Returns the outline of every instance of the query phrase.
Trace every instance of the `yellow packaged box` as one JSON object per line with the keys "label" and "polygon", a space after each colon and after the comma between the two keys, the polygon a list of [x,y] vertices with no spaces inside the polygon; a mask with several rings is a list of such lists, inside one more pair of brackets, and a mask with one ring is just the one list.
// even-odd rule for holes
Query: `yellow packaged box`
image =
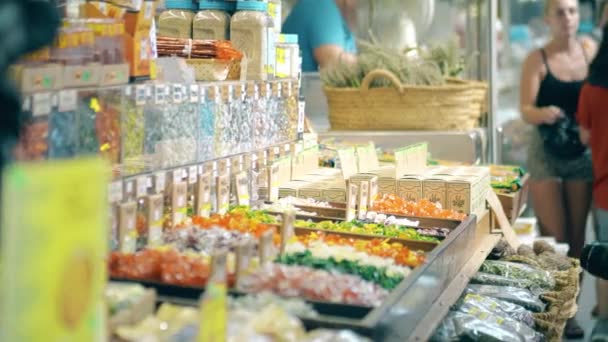
{"label": "yellow packaged box", "polygon": [[76,160],[14,165],[7,168],[3,180],[3,198],[11,199],[2,203],[2,245],[1,249],[3,265],[0,308],[0,341],[105,341],[106,324],[103,291],[106,282],[107,232],[108,201],[106,196],[109,171],[109,167],[99,159],[81,159]]}

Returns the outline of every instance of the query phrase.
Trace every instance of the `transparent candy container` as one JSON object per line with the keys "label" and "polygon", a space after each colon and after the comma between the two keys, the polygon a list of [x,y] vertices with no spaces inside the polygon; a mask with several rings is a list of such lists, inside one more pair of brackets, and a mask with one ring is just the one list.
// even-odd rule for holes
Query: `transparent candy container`
{"label": "transparent candy container", "polygon": [[121,113],[122,153],[123,174],[128,175],[136,174],[145,170],[144,145],[146,121],[147,119],[144,114],[144,106],[148,103],[147,92],[150,89],[148,85],[139,85],[137,86],[125,86],[123,89],[124,94]]}
{"label": "transparent candy container", "polygon": [[56,42],[51,51],[51,61],[54,62],[66,65],[83,65],[94,61],[94,32],[85,26],[73,24],[76,26],[64,27],[59,30]]}
{"label": "transparent candy container", "polygon": [[76,155],[78,147],[78,134],[76,122],[77,94],[77,90],[63,90],[58,93],[58,103],[53,109],[49,117],[48,154],[49,159],[71,158]]}
{"label": "transparent candy container", "polygon": [[100,151],[100,146],[96,124],[97,117],[97,113],[101,111],[101,105],[97,91],[78,91],[78,104],[76,121],[77,125],[78,139],[78,148],[77,153],[80,155],[97,155]]}
{"label": "transparent candy container", "polygon": [[123,103],[123,98],[121,88],[110,88],[99,91],[99,110],[96,117],[96,128],[99,144],[99,148],[101,155],[105,157],[112,165],[117,165],[120,163],[121,151],[121,110]]}
{"label": "transparent candy container", "polygon": [[198,161],[207,161],[215,158],[215,149],[214,145],[215,129],[215,102],[210,95],[210,89],[205,86],[200,86],[199,123],[199,139],[197,152],[198,156],[197,157]]}
{"label": "transparent candy container", "polygon": [[252,117],[252,108],[253,104],[251,99],[247,95],[247,88],[246,84],[242,84],[236,87],[236,102],[240,104],[239,110],[236,114],[237,120],[236,119],[237,124],[236,128],[238,129],[237,135],[238,139],[238,147],[237,149],[239,153],[245,153],[251,151],[253,143],[252,128],[253,124]]}
{"label": "transparent candy container", "polygon": [[266,110],[266,100],[260,93],[260,84],[253,82],[248,84],[250,96],[251,106],[252,126],[253,150],[258,150],[263,148],[265,143],[265,135],[268,134],[264,125],[264,118]]}
{"label": "transparent candy container", "polygon": [[171,96],[165,111],[162,112],[162,133],[161,140],[156,147],[156,154],[157,160],[163,168],[170,167],[183,166],[192,163],[196,161],[196,145],[198,115],[190,100],[187,89],[182,85],[171,85]]}
{"label": "transparent candy container", "polygon": [[199,11],[193,19],[193,39],[210,40],[228,40],[229,36],[231,16],[228,12],[230,6],[226,1],[214,0],[200,0],[199,5]]}
{"label": "transparent candy container", "polygon": [[216,102],[215,129],[216,137],[215,141],[216,151],[216,157],[221,158],[230,154],[230,147],[232,136],[231,137],[232,131],[230,126],[231,122],[229,98],[231,98],[231,87],[227,86],[223,86],[222,88],[218,87],[213,87],[214,98]]}
{"label": "transparent candy container", "polygon": [[246,78],[249,80],[266,80],[268,77],[267,69],[268,65],[268,54],[269,40],[268,31],[272,26],[272,22],[267,14],[267,3],[259,1],[237,1],[237,11],[231,19],[230,38],[236,49],[243,52],[248,61]]}
{"label": "transparent candy container", "polygon": [[161,13],[158,19],[158,27],[157,32],[158,36],[187,39],[192,38],[192,27],[195,9],[192,0],[166,0],[165,4],[166,10]]}
{"label": "transparent candy container", "polygon": [[288,126],[287,109],[287,99],[283,90],[283,86],[281,82],[272,82],[272,97],[271,101],[272,105],[269,109],[270,113],[272,116],[273,126],[272,130],[273,134],[270,143],[273,145],[287,141],[286,140]]}
{"label": "transparent candy container", "polygon": [[298,132],[299,110],[299,90],[297,81],[288,81],[284,83],[284,88],[287,92],[287,119],[288,117],[287,130],[288,134],[287,135],[286,140],[292,141],[297,139]]}
{"label": "transparent candy container", "polygon": [[170,87],[165,84],[159,84],[152,86],[145,86],[150,93],[149,100],[143,102],[144,125],[143,146],[143,154],[147,165],[150,170],[157,170],[160,168],[161,160],[158,150],[162,145],[163,135],[163,118],[170,105]]}
{"label": "transparent candy container", "polygon": [[23,102],[23,115],[27,118],[23,126],[22,134],[18,146],[18,157],[22,160],[41,160],[46,159],[48,155],[49,119],[49,115],[53,109],[52,102],[52,93],[40,93],[24,97]]}
{"label": "transparent candy container", "polygon": [[261,120],[262,128],[266,131],[261,138],[262,144],[261,148],[266,148],[272,145],[275,140],[275,137],[278,133],[278,123],[274,121],[277,108],[278,104],[277,100],[274,96],[272,87],[270,83],[266,83],[262,85],[262,90],[261,94],[263,98],[265,103],[263,112],[261,116]]}

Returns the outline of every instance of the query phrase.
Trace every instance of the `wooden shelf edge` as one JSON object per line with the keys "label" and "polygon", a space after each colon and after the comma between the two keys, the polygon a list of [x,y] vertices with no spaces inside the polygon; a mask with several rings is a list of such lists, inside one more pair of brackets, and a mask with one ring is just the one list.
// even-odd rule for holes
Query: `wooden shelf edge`
{"label": "wooden shelf edge", "polygon": [[428,341],[434,332],[448,312],[450,308],[459,298],[472,277],[479,269],[481,265],[498,242],[502,236],[497,234],[490,234],[482,237],[477,243],[476,252],[463,267],[457,276],[452,281],[427,313],[410,337],[409,341]]}

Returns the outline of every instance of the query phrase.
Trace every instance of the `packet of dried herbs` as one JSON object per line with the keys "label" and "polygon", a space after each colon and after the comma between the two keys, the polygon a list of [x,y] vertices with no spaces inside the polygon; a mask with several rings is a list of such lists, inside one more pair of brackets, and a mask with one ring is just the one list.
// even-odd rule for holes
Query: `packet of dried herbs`
{"label": "packet of dried herbs", "polygon": [[481,266],[479,271],[482,272],[498,275],[509,278],[516,279],[523,279],[531,281],[540,288],[549,290],[555,288],[555,281],[549,272],[523,264],[504,261],[500,261],[486,260]]}
{"label": "packet of dried herbs", "polygon": [[435,342],[456,341],[485,341],[489,342],[508,341],[527,341],[525,338],[509,327],[499,323],[502,319],[489,313],[483,320],[476,316],[466,313],[455,311],[451,311],[442,322],[429,341]]}
{"label": "packet of dried herbs", "polygon": [[523,323],[532,328],[535,328],[535,320],[534,315],[523,306],[491,297],[468,293],[463,296],[455,306],[457,309],[464,306],[470,305],[470,306],[482,308],[491,312],[501,317],[507,317]]}
{"label": "packet of dried herbs", "polygon": [[503,286],[469,284],[465,290],[465,294],[475,294],[487,296],[509,302],[520,305],[533,312],[543,312],[546,308],[546,304],[541,301],[539,297],[528,290],[513,287]]}
{"label": "packet of dried herbs", "polygon": [[539,294],[543,292],[543,289],[539,288],[534,282],[528,279],[511,278],[493,274],[483,272],[479,272],[475,274],[471,280],[471,284],[480,284],[487,285],[518,287],[517,288],[527,289],[536,294]]}

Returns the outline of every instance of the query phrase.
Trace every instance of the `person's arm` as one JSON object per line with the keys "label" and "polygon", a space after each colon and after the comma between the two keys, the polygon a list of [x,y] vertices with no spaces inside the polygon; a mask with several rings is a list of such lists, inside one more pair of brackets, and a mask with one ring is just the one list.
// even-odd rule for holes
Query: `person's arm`
{"label": "person's arm", "polygon": [[325,67],[334,63],[352,63],[356,62],[356,56],[345,49],[343,45],[345,41],[344,32],[344,20],[338,8],[328,0],[315,2],[315,12],[311,14],[311,20],[310,25],[307,29],[314,57],[320,68]]}
{"label": "person's arm", "polygon": [[351,64],[356,62],[356,56],[352,54],[346,52],[342,47],[338,45],[329,44],[320,46],[314,49],[313,53],[315,59],[321,68],[325,67],[334,63],[344,63]]}
{"label": "person's arm", "polygon": [[589,90],[588,85],[585,85],[581,91],[578,106],[576,117],[579,124],[579,131],[580,139],[583,144],[588,145],[590,141],[591,136],[590,135],[591,125],[592,123],[590,109],[588,104]]}
{"label": "person's arm", "polygon": [[522,119],[526,122],[533,125],[550,124],[554,123],[563,116],[562,110],[554,106],[538,108],[535,104],[541,82],[541,72],[543,67],[542,54],[538,51],[533,51],[526,59],[523,64],[520,85],[520,111],[522,115]]}

